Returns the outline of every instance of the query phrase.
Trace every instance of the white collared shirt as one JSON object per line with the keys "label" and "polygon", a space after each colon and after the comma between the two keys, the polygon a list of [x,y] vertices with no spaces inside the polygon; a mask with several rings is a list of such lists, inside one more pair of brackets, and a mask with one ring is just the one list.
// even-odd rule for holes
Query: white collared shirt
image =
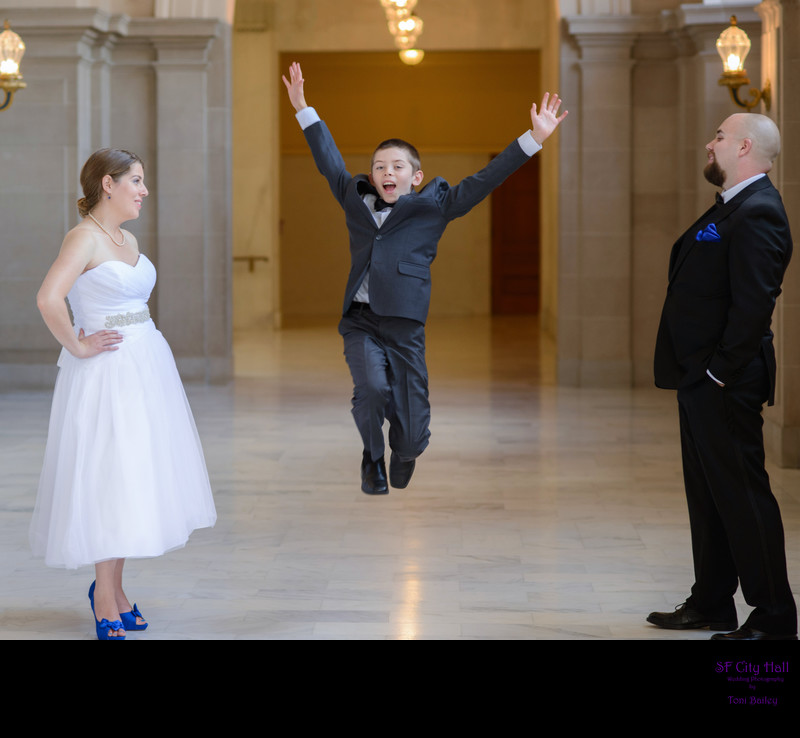
{"label": "white collared shirt", "polygon": [[723,190],[721,193],[723,200],[726,203],[742,190],[754,182],[767,175],[764,173],[760,173],[756,175],[740,182],[728,189]]}

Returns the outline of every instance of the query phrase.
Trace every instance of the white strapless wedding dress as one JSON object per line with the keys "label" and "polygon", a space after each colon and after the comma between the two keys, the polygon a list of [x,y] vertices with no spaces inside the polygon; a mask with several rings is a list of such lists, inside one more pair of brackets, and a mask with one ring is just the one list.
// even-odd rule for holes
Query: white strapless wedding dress
{"label": "white strapless wedding dress", "polygon": [[33,554],[44,557],[46,565],[75,568],[114,558],[153,557],[184,546],[193,530],[215,525],[216,513],[199,436],[170,348],[148,315],[147,302],[156,280],[156,270],[147,257],[141,254],[135,267],[120,261],[107,261],[80,275],[68,296],[77,334],[81,327],[87,335],[109,327],[120,332],[124,338],[117,351],[104,352],[90,359],[79,359],[62,349],[53,400],[44,462],[30,533]]}

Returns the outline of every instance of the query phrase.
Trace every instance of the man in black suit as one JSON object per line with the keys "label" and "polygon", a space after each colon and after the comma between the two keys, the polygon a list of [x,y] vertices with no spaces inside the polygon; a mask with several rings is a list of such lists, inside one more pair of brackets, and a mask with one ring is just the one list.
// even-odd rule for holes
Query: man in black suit
{"label": "man in black suit", "polygon": [[[767,116],[739,113],[726,119],[706,148],[709,156],[704,176],[723,191],[720,198],[673,246],[669,267],[669,282],[656,344],[654,367],[656,386],[677,390],[684,474],[689,513],[695,573],[691,596],[671,613],[652,612],[646,620],[659,627],[674,629],[706,628],[733,631],[712,636],[715,640],[797,639],[797,609],[788,581],[781,516],[765,470],[761,411],[764,402],[774,403],[776,362],[770,327],[772,314],[793,249],[788,221],[779,193],[766,176],[780,150],[780,132]],[[745,599],[754,609],[740,629],[733,597],[739,582]]]}
{"label": "man in black suit", "polygon": [[518,138],[482,170],[452,187],[439,177],[418,192],[414,189],[424,180],[416,148],[399,139],[389,139],[376,147],[369,175],[350,175],[326,125],[305,102],[303,74],[297,62],[290,66],[290,78],[284,82],[316,164],[343,209],[350,238],[351,267],[345,292],[340,330],[344,340],[345,354],[354,383],[353,415],[363,443],[362,490],[368,494],[386,494],[388,490],[384,459],[383,421],[389,420],[389,442],[392,452],[388,479],[394,488],[406,488],[415,467],[415,460],[428,445],[430,416],[424,328],[430,302],[431,282],[430,267],[435,257],[439,239],[450,221],[465,214],[534,154],[567,114],[558,115],[559,97],[545,94],[540,111],[534,103],[531,109],[532,129]]}

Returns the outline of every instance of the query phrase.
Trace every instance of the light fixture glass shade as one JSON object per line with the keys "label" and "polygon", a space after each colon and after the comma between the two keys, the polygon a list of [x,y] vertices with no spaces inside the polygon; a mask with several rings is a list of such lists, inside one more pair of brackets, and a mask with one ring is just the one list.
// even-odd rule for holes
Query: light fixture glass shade
{"label": "light fixture glass shade", "polygon": [[389,22],[389,28],[392,35],[395,39],[396,45],[400,48],[407,49],[413,47],[422,32],[423,22],[414,16],[411,16],[396,23]]}
{"label": "light fixture glass shade", "polygon": [[22,58],[25,52],[25,45],[20,36],[11,30],[7,19],[4,24],[4,29],[0,35],[0,75],[5,76],[18,76]]}
{"label": "light fixture glass shade", "polygon": [[400,59],[407,65],[415,65],[420,63],[424,57],[424,51],[417,49],[406,49],[399,52]]}
{"label": "light fixture glass shade", "polygon": [[400,32],[410,35],[418,36],[422,34],[424,25],[422,19],[411,14],[410,16],[398,22],[398,28]]}
{"label": "light fixture glass shade", "polygon": [[409,13],[400,12],[402,13],[391,13],[387,14],[387,23],[389,30],[392,35],[396,35],[401,34],[419,36],[422,32],[424,26],[422,19]]}
{"label": "light fixture glass shade", "polygon": [[751,44],[749,37],[737,24],[736,17],[732,16],[730,26],[721,33],[716,43],[717,50],[722,60],[724,72],[729,73],[743,72],[745,59],[750,50]]}

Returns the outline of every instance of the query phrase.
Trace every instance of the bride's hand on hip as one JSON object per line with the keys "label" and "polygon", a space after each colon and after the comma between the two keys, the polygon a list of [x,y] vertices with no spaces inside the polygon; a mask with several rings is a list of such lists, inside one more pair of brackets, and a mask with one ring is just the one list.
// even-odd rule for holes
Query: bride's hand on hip
{"label": "bride's hand on hip", "polygon": [[123,338],[119,332],[111,330],[101,330],[86,337],[84,330],[80,329],[78,339],[83,350],[79,358],[89,358],[106,351],[114,351],[118,350],[118,344],[122,342]]}

